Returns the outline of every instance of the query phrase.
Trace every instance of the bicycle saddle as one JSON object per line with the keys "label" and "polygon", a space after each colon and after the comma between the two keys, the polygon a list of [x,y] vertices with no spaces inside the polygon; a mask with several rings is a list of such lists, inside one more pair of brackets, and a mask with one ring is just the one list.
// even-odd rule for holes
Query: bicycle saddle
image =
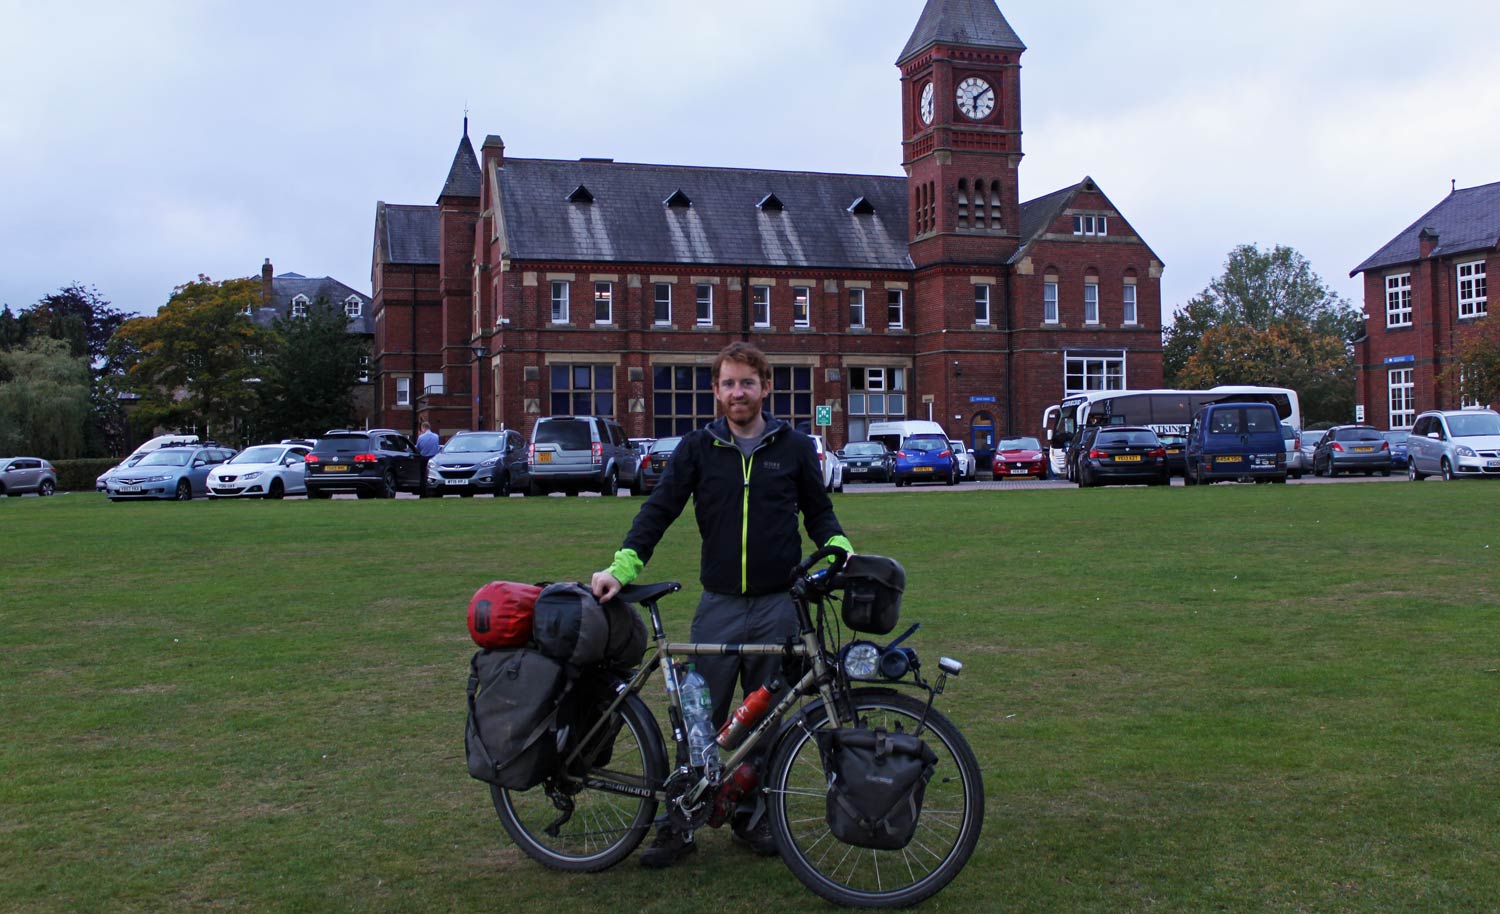
{"label": "bicycle saddle", "polygon": [[681,590],[682,585],[677,582],[668,581],[654,584],[634,584],[623,587],[619,593],[618,598],[631,603],[652,603],[664,596]]}

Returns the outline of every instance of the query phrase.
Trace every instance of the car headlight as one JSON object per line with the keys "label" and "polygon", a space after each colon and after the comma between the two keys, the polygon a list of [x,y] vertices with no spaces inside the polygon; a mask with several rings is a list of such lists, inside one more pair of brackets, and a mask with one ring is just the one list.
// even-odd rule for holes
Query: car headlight
{"label": "car headlight", "polygon": [[1468,446],[1461,445],[1456,448],[1457,455],[1461,457],[1476,457],[1476,452]]}
{"label": "car headlight", "polygon": [[874,642],[852,642],[844,649],[842,662],[845,673],[851,679],[867,680],[878,678],[881,650]]}
{"label": "car headlight", "polygon": [[499,458],[496,456],[487,459],[479,463],[477,467],[484,468],[489,468],[494,466],[497,462]]}
{"label": "car headlight", "polygon": [[144,480],[146,482],[159,482],[166,481],[172,478],[170,475],[158,475],[149,477]]}
{"label": "car headlight", "polygon": [[436,465],[429,463],[427,470],[427,477],[430,479],[439,479],[440,477]]}
{"label": "car headlight", "polygon": [[239,477],[242,480],[251,480],[260,477],[264,471],[256,471],[254,472],[246,473]]}

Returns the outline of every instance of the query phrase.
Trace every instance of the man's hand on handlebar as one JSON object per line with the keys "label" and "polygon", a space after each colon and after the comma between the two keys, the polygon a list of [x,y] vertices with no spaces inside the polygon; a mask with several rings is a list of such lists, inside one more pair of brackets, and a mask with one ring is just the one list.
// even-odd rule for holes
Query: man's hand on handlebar
{"label": "man's hand on handlebar", "polygon": [[602,604],[614,598],[622,588],[621,583],[611,574],[607,571],[599,571],[594,574],[591,581],[591,586],[594,596]]}

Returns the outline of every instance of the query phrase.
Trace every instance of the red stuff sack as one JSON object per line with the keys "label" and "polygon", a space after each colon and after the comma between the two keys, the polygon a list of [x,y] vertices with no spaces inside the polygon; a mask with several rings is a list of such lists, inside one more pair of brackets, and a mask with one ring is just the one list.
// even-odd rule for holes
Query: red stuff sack
{"label": "red stuff sack", "polygon": [[494,581],[480,588],[471,600],[468,612],[468,626],[471,637],[478,646],[489,649],[523,647],[532,639],[535,602],[542,588],[533,585],[501,581]]}

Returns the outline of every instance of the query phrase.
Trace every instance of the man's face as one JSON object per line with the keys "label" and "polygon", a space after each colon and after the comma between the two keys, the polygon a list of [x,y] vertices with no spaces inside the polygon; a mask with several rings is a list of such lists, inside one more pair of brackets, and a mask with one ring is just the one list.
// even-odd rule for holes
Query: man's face
{"label": "man's face", "polygon": [[763,384],[761,378],[752,367],[736,361],[727,360],[722,362],[715,385],[715,397],[731,422],[741,425],[750,424],[762,411],[762,403],[770,392],[769,384]]}

